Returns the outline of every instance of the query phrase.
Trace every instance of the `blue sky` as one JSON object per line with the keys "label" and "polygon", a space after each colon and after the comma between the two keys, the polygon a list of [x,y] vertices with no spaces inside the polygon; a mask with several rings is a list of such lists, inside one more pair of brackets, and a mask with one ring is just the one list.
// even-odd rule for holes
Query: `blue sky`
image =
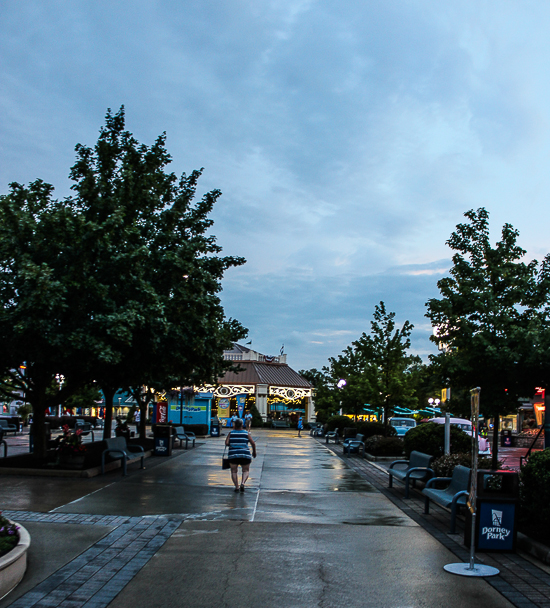
{"label": "blue sky", "polygon": [[6,192],[10,181],[26,183],[39,177],[53,184],[59,197],[69,194],[68,174],[76,143],[94,144],[107,108],[126,107],[127,126],[141,142],[150,144],[164,130],[176,174],[204,167],[200,190],[221,189],[223,194],[214,212],[214,231],[226,254],[246,256],[247,265],[227,272],[222,297],[227,313],[248,326],[253,349],[276,355],[283,344],[294,369],[320,367],[368,328],[375,304],[383,299],[400,321],[414,322],[413,351],[424,356],[433,351],[424,303],[437,295],[437,281],[450,267],[450,252],[444,243],[466,210],[485,206],[490,212],[495,238],[506,221],[518,228],[529,258],[541,259],[550,249],[549,165],[550,157],[550,3],[543,1],[368,1],[356,3],[333,0],[188,0],[184,3],[168,0],[47,0],[3,0],[0,9],[0,192]]}

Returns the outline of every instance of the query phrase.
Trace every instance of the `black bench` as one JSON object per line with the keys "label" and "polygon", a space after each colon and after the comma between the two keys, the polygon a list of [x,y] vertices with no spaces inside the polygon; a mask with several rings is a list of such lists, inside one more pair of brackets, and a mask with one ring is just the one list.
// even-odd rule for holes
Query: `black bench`
{"label": "black bench", "polygon": [[3,438],[4,431],[0,428],[0,445],[3,445],[4,449],[4,458],[8,456],[7,455],[8,447],[6,442]]}
{"label": "black bench", "polygon": [[365,453],[364,435],[360,434],[357,434],[356,437],[352,438],[345,439],[342,444],[343,446],[343,453],[348,455],[348,458],[352,452],[359,455],[361,448],[363,451],[363,458]]}
{"label": "black bench", "polygon": [[[470,485],[471,469],[458,464],[453,471],[452,477],[448,478],[432,478],[427,482],[425,487],[422,491],[425,497],[425,506],[424,513],[429,514],[429,504],[430,500],[445,508],[451,508],[451,516],[450,533],[455,535],[456,523],[456,519],[458,507],[466,505]],[[433,487],[437,482],[448,482],[447,488],[442,489],[437,489]]]}
{"label": "black bench", "polygon": [[79,429],[81,432],[81,436],[87,436],[91,434],[92,438],[92,441],[95,441],[94,431],[92,429],[92,424],[83,420],[77,419],[75,425],[75,434]]}
{"label": "black bench", "polygon": [[[399,460],[391,463],[389,469],[389,486],[391,489],[394,476],[405,483],[405,498],[409,498],[409,482],[413,481],[414,488],[416,481],[426,481],[433,477],[434,473],[430,466],[434,458],[433,456],[412,450],[409,460]],[[405,468],[393,468],[397,465],[406,465]]]}
{"label": "black bench", "polygon": [[339,436],[338,429],[333,430],[335,431],[329,431],[325,433],[325,443],[328,444],[330,440],[333,440],[335,444],[339,444]]}
{"label": "black bench", "polygon": [[310,436],[317,437],[321,437],[324,435],[323,426],[324,425],[318,424],[316,425],[311,425],[310,432]]}
{"label": "black bench", "polygon": [[115,460],[122,460],[123,466],[123,476],[127,476],[127,462],[130,462],[134,460],[141,459],[141,468],[144,469],[144,447],[137,445],[128,445],[124,437],[116,437],[103,440],[107,448],[103,450],[101,460],[101,473],[105,474],[105,460],[107,456]]}
{"label": "black bench", "polygon": [[15,425],[10,423],[7,419],[0,418],[0,427],[3,431],[4,433],[13,432],[16,436],[18,431],[18,426]]}
{"label": "black bench", "polygon": [[185,449],[188,449],[188,445],[191,440],[192,444],[192,447],[195,448],[195,443],[196,437],[194,433],[190,432],[186,432],[183,426],[175,426],[173,429],[174,444],[176,439],[180,441],[180,448],[182,445],[182,443],[185,439],[186,443]]}
{"label": "black bench", "polygon": [[291,427],[287,421],[277,420],[273,420],[271,424],[272,429],[281,428],[287,429]]}

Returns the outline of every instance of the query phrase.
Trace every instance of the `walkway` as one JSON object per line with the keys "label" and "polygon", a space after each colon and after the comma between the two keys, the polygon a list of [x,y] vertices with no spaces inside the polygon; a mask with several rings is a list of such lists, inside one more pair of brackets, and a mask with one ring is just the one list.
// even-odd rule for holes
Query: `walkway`
{"label": "walkway", "polygon": [[[508,590],[490,581],[465,579],[445,573],[442,566],[457,560],[456,547],[442,533],[440,538],[420,522],[417,512],[407,504],[385,492],[383,472],[352,458],[355,471],[323,444],[307,436],[298,439],[293,431],[256,431],[259,455],[253,464],[250,485],[244,494],[233,493],[228,472],[220,469],[224,438],[204,440],[195,450],[179,451],[172,459],[157,458],[148,460],[145,472],[133,465],[127,478],[120,478],[120,471],[90,480],[1,476],[0,501],[6,515],[24,524],[32,535],[29,572],[15,592],[0,602],[0,607],[126,608],[187,606],[192,607],[336,607],[467,607],[550,606],[543,603],[524,603],[525,595],[504,599],[500,592]],[[543,588],[542,597],[548,597],[546,573],[533,566],[533,576]],[[511,569],[520,557],[510,556]]]}

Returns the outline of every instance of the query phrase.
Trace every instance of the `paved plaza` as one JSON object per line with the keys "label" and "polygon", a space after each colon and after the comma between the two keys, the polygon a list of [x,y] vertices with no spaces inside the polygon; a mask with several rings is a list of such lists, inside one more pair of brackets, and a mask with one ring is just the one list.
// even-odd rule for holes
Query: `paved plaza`
{"label": "paved plaza", "polygon": [[229,472],[220,469],[224,437],[200,440],[195,450],[177,450],[171,458],[150,458],[142,472],[136,464],[129,466],[129,475],[123,479],[119,470],[89,480],[14,476],[0,476],[0,503],[5,515],[22,523],[32,535],[28,572],[18,588],[0,602],[0,608],[68,608],[277,607],[465,607],[550,606],[550,577],[545,568],[516,555],[499,557],[503,575],[487,580],[458,577],[444,572],[443,565],[463,560],[466,555],[460,536],[445,534],[449,514],[435,508],[430,516],[422,516],[418,497],[404,502],[402,488],[388,490],[386,472],[359,458],[341,459],[338,445],[334,448],[308,436],[298,438],[295,431],[254,431],[259,455],[253,463],[246,493],[233,493]]}

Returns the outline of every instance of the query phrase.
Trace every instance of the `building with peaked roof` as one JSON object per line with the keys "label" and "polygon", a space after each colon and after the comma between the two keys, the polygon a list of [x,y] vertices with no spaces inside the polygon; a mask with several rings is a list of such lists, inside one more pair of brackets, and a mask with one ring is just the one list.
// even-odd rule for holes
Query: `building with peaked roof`
{"label": "building with peaked roof", "polygon": [[234,362],[238,370],[226,372],[224,376],[219,378],[217,387],[210,386],[199,389],[212,391],[215,398],[212,404],[212,412],[222,418],[238,413],[254,404],[265,421],[269,418],[286,418],[293,412],[304,414],[304,420],[314,421],[313,386],[286,363],[286,353],[275,356],[268,356],[241,345],[235,343],[231,350],[224,351],[224,359]]}

